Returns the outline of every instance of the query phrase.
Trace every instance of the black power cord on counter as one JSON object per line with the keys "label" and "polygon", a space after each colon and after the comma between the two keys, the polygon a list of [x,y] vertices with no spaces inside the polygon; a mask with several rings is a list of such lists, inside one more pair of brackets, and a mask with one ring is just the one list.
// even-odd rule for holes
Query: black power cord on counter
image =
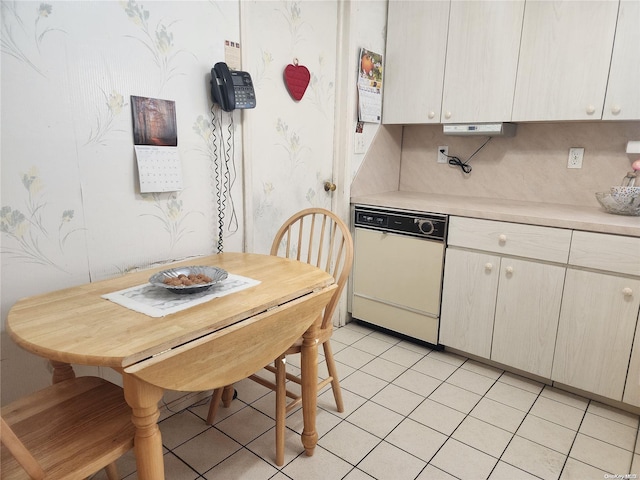
{"label": "black power cord on counter", "polygon": [[456,166],[460,168],[466,174],[471,174],[472,168],[468,163],[492,138],[494,137],[488,137],[488,139],[469,157],[466,161],[462,161],[459,157],[447,155],[441,148],[440,153],[444,155],[448,158],[448,164],[452,166]]}

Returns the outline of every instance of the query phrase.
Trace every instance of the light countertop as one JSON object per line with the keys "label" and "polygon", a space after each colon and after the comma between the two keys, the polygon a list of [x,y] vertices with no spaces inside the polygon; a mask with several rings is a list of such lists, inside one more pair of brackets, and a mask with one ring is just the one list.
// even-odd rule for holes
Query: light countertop
{"label": "light countertop", "polygon": [[601,207],[590,207],[509,200],[400,191],[392,191],[381,193],[351,197],[351,204],[366,205],[445,214],[468,217],[579,230],[640,237],[640,217],[608,214]]}

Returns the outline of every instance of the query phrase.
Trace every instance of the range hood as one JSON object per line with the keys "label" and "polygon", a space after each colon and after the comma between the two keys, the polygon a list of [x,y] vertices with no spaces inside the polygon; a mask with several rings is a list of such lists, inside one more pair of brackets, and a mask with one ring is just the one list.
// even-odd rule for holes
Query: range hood
{"label": "range hood", "polygon": [[490,136],[501,136],[510,137],[515,136],[516,124],[510,123],[498,123],[486,123],[464,124],[443,124],[443,134],[448,135],[471,136],[471,135]]}

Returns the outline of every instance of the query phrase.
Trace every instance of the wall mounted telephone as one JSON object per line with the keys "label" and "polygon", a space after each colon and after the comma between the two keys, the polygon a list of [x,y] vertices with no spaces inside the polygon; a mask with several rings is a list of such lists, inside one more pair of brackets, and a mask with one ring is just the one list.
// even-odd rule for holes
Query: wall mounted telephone
{"label": "wall mounted telephone", "polygon": [[226,63],[220,62],[215,64],[211,71],[211,93],[213,102],[219,105],[224,111],[229,112],[235,109],[244,109],[255,108],[256,104],[256,99],[252,81],[248,72],[229,70]]}

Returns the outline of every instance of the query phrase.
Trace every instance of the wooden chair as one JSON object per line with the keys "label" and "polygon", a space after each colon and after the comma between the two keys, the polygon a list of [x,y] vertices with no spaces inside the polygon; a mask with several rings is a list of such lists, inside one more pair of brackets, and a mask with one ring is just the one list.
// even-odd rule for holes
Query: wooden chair
{"label": "wooden chair", "polygon": [[78,377],[58,383],[17,400],[2,408],[1,423],[1,479],[6,480],[21,479],[50,480],[59,479],[76,480],[83,479],[104,468],[110,480],[120,479],[114,462],[133,447],[135,428],[131,421],[131,410],[125,401],[122,388],[98,377]]}
{"label": "wooden chair", "polygon": [[[350,273],[353,261],[353,241],[347,225],[338,217],[330,211],[319,208],[310,208],[299,212],[290,217],[277,232],[272,244],[271,255],[277,255],[298,260],[320,267],[335,277],[337,288],[323,311],[318,341],[322,345],[329,376],[318,383],[318,392],[330,383],[338,412],[344,412],[344,407],[335,363],[330,343],[333,327],[332,318]],[[273,366],[269,365],[263,368],[275,374],[275,380],[267,379],[257,374],[253,374],[248,378],[276,391],[276,464],[281,466],[284,462],[285,415],[301,403],[301,396],[286,388],[286,380],[301,385],[301,378],[286,371],[286,355],[300,354],[302,341],[301,337],[275,360]],[[213,424],[221,397],[227,407],[231,399],[232,387],[225,387],[223,396],[223,389],[216,389],[212,396],[207,423]],[[293,399],[287,404],[287,397]]]}

